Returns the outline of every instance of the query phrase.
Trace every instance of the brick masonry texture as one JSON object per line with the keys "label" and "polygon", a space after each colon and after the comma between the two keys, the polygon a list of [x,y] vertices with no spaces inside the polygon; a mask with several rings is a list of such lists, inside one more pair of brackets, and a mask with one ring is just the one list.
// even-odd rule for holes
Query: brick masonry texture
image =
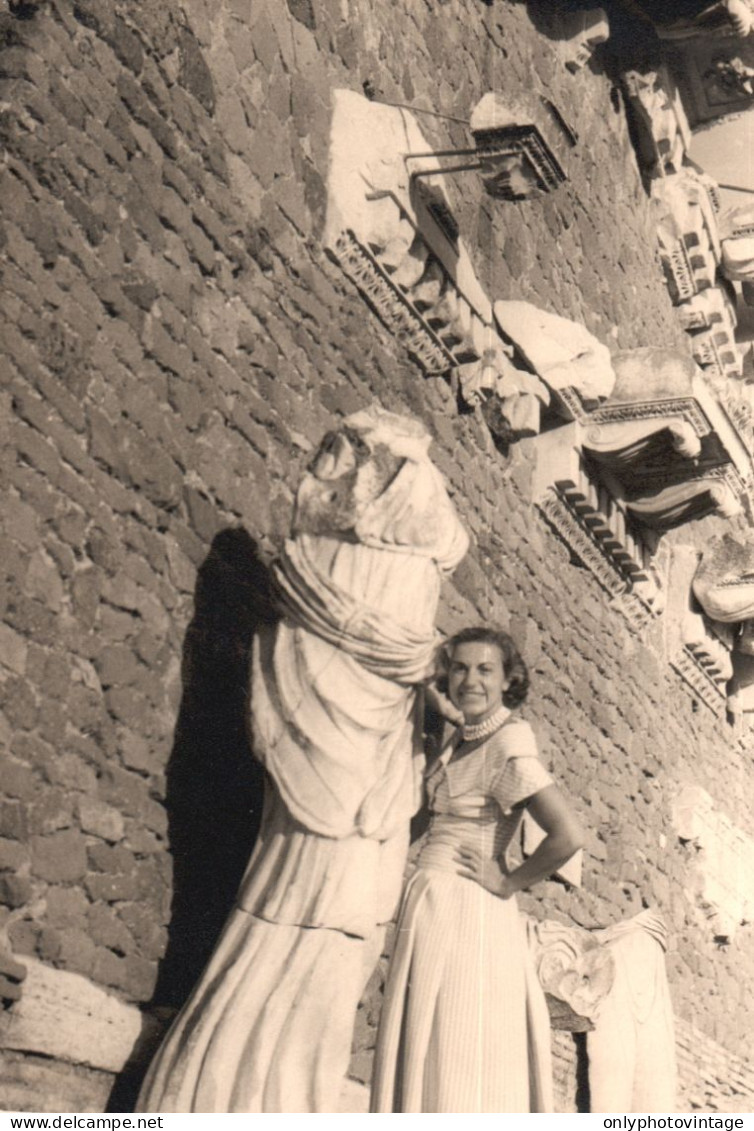
{"label": "brick masonry texture", "polygon": [[[2,516],[4,531],[0,689],[3,789],[0,804],[0,922],[16,950],[88,977],[131,1002],[180,1005],[212,947],[251,849],[261,813],[261,775],[250,759],[245,727],[250,635],[270,613],[265,568],[288,528],[294,487],[313,447],[337,418],[372,401],[422,418],[475,545],[443,597],[441,628],[492,618],[511,628],[533,672],[530,717],[548,765],[573,799],[588,832],[583,889],[545,884],[521,902],[532,913],[595,928],[655,905],[666,915],[674,938],[667,965],[677,1015],[723,1056],[743,1049],[754,977],[743,959],[749,927],[721,950],[688,892],[692,860],[670,829],[670,807],[681,783],[698,782],[742,828],[752,808],[748,751],[684,686],[663,659],[661,625],[641,636],[628,627],[531,506],[530,485],[537,445],[524,442],[501,454],[477,414],[461,414],[445,378],[424,378],[322,250],[331,90],[343,87],[463,118],[486,89],[512,93],[535,86],[561,107],[579,134],[567,185],[550,198],[513,205],[481,199],[475,178],[458,178],[449,189],[461,231],[490,298],[522,298],[582,322],[610,348],[683,344],[654,250],[651,220],[619,103],[600,68],[568,74],[535,6],[503,2],[209,0],[43,0],[4,8],[0,17],[0,131],[7,154],[0,170],[0,245],[3,259]],[[374,976],[357,1020],[353,1076],[368,1079],[383,969]],[[725,1109],[725,1089],[693,1052],[682,1061],[684,1102]],[[426,136],[443,147],[466,140],[458,124],[421,115]],[[574,1041],[558,1038],[558,1064],[569,1063]],[[574,1106],[573,1085],[561,1070],[563,1106]],[[696,529],[701,539],[717,528],[711,520]]]}

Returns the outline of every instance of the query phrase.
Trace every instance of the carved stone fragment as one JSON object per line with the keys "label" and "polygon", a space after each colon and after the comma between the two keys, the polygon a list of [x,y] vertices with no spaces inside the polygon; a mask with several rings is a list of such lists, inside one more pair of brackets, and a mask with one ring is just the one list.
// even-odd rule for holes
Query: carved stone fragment
{"label": "carved stone fragment", "polygon": [[635,126],[639,164],[652,178],[679,173],[684,166],[684,159],[691,143],[691,133],[676,84],[665,67],[645,74],[638,71],[629,71],[624,76],[624,84],[628,98],[629,111]]}
{"label": "carved stone fragment", "polygon": [[655,911],[647,910],[632,918],[595,934],[615,960],[615,980],[597,1015],[594,1027],[587,1035],[589,1071],[590,1107],[593,1112],[672,1112],[675,1108],[676,1074],[674,1022],[665,966],[667,931],[663,920]]}
{"label": "carved stone fragment", "polygon": [[506,339],[512,342],[526,362],[553,390],[574,389],[584,402],[596,402],[609,396],[616,381],[609,349],[601,343],[582,325],[522,301],[497,301],[493,308],[495,320]]}
{"label": "carved stone fragment", "polygon": [[608,40],[610,32],[607,14],[602,7],[563,12],[560,16],[559,25],[559,47],[565,58],[565,64],[568,70],[575,72],[587,65],[597,48]]}
{"label": "carved stone fragment", "polygon": [[730,629],[707,618],[698,604],[693,589],[693,581],[699,565],[699,552],[694,547],[674,545],[671,551],[671,562],[668,580],[667,615],[667,652],[670,663],[699,698],[719,716],[725,711],[727,683],[733,672],[731,656],[735,635]]}
{"label": "carved stone fragment", "polygon": [[527,920],[527,933],[529,945],[533,952],[536,972],[547,998],[552,1028],[575,1032],[583,1032],[592,1029],[602,1003],[612,987],[615,979],[615,962],[609,950],[601,945],[595,933],[549,920],[541,921]]}
{"label": "carved stone fragment", "polygon": [[698,785],[687,785],[681,789],[673,805],[672,822],[678,837],[689,846],[690,853],[685,896],[709,922],[711,933],[720,939],[731,940],[743,923],[749,923],[754,915],[754,840],[733,824],[726,814],[717,808],[712,797]]}
{"label": "carved stone fragment", "polygon": [[735,238],[727,238],[722,241],[722,256],[721,271],[729,280],[750,281],[754,280],[754,236],[748,235]]}
{"label": "carved stone fragment", "polygon": [[660,255],[671,296],[676,303],[684,301],[707,288],[714,286],[717,267],[720,260],[720,244],[715,216],[708,194],[698,180],[685,174],[677,174],[656,179],[652,182],[651,197],[655,207]]}
{"label": "carved stone fragment", "polygon": [[729,327],[722,324],[690,333],[690,341],[693,356],[699,365],[711,371],[711,377],[719,379],[739,379],[742,373],[743,359],[735,342],[735,338]]}
{"label": "carved stone fragment", "polygon": [[693,331],[726,325],[733,339],[737,320],[735,307],[726,291],[720,285],[705,289],[677,306],[676,313],[684,329]]}
{"label": "carved stone fragment", "polygon": [[553,191],[567,178],[564,163],[567,145],[571,138],[570,131],[560,114],[548,112],[548,104],[534,98],[504,96],[489,91],[472,110],[470,124],[482,170],[482,178],[488,194],[504,199],[515,200]]}
{"label": "carved stone fragment", "polygon": [[741,437],[702,382],[693,360],[673,351],[647,348],[619,353],[612,357],[617,379],[613,394],[606,403],[592,413],[584,439],[584,450],[616,479],[624,493],[626,509],[645,523],[663,530],[713,512],[728,517],[738,513],[745,490],[744,477],[750,475],[751,457]]}
{"label": "carved stone fragment", "polygon": [[485,350],[479,361],[460,366],[457,371],[462,401],[470,407],[481,408],[490,431],[501,440],[507,441],[537,434],[540,427],[541,406],[550,404],[550,394],[546,385],[534,374],[515,365],[504,347],[498,346]]}
{"label": "carved stone fragment", "polygon": [[404,157],[408,151],[422,151],[428,146],[413,116],[403,110],[372,102],[351,91],[334,91],[334,96],[325,244],[346,275],[352,280],[387,327],[427,374],[447,373],[454,367],[475,361],[498,338],[492,328],[491,306],[475,274],[468,253],[460,240],[442,184],[439,162],[428,157],[432,179],[422,182],[422,192],[414,191]]}
{"label": "carved stone fragment", "polygon": [[651,909],[603,930],[590,931],[547,920],[527,922],[527,935],[537,974],[546,994],[553,1028],[587,1033],[590,1110],[594,1112],[666,1112],[674,1110],[676,1078],[674,1024],[665,968],[667,929],[662,918]]}
{"label": "carved stone fragment", "polygon": [[707,615],[713,620],[729,624],[742,622],[754,618],[754,542],[742,540],[727,533],[711,539],[706,546],[693,578],[693,592]]}
{"label": "carved stone fragment", "polygon": [[721,239],[734,239],[754,236],[754,206],[748,204],[724,211],[719,218],[719,223]]}
{"label": "carved stone fragment", "polygon": [[644,608],[649,609],[657,602],[659,581],[649,567],[647,552],[632,530],[618,492],[612,492],[596,481],[585,464],[581,449],[583,431],[578,422],[547,432],[539,438],[534,487],[537,504],[547,519],[578,559],[586,565],[609,595],[615,599],[627,593],[638,595]]}

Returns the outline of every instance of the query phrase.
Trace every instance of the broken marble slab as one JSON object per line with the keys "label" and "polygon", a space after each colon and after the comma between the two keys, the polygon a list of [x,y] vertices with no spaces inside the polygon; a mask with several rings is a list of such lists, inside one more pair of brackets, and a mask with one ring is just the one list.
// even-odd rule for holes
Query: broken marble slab
{"label": "broken marble slab", "polygon": [[512,342],[523,359],[550,388],[557,391],[575,389],[584,401],[595,401],[608,397],[612,392],[616,379],[611,360],[610,351],[581,324],[544,310],[524,301],[497,301],[493,307],[494,318],[504,336]]}
{"label": "broken marble slab", "polygon": [[727,238],[722,241],[722,257],[721,270],[724,276],[731,280],[745,281],[750,282],[754,281],[754,236],[741,236],[734,238]]}
{"label": "broken marble slab", "polygon": [[574,73],[588,64],[597,48],[608,40],[610,33],[609,21],[605,9],[600,7],[563,12],[560,16],[558,30],[561,37],[558,42],[559,49],[568,70]]}

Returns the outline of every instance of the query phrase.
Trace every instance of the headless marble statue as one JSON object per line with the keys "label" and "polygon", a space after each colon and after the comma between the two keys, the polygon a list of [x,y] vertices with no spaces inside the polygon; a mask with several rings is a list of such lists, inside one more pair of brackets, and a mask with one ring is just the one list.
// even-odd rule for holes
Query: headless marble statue
{"label": "headless marble statue", "polygon": [[649,909],[608,928],[592,931],[547,920],[540,922],[528,921],[527,930],[537,972],[548,1000],[553,1028],[587,1033],[590,1112],[674,1112],[676,1079],[674,1023],[665,967],[667,929],[660,915]]}
{"label": "headless marble statue", "polygon": [[439,473],[428,458],[429,436],[418,421],[373,409],[352,415],[324,439],[299,487],[291,536],[273,570],[282,617],[278,624],[261,631],[254,643],[251,701],[254,753],[268,771],[262,828],[232,913],[205,972],[154,1060],[139,1098],[139,1111],[236,1113],[335,1112],[348,1063],[355,1011],[400,896],[408,843],[408,822],[418,803],[417,785],[422,758],[416,686],[432,672],[437,637],[434,625],[442,574],[455,568],[469,545]]}

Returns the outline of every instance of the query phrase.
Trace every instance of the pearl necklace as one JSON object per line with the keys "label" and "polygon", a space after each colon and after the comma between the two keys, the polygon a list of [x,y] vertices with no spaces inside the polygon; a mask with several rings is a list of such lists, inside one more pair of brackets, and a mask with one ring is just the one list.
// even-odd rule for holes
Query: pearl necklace
{"label": "pearl necklace", "polygon": [[484,720],[478,723],[466,723],[462,725],[462,737],[465,742],[475,741],[490,736],[501,727],[509,715],[509,709],[502,705],[494,713]]}

